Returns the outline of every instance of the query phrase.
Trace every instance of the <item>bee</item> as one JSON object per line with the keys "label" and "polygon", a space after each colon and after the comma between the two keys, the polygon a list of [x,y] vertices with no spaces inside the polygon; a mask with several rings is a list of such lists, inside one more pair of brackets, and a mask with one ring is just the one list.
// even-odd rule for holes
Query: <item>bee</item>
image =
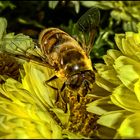
{"label": "bee", "polygon": [[48,80],[47,79],[46,84],[53,80],[57,78],[60,78],[64,80],[64,83],[60,90],[61,93],[63,91],[65,87],[67,87],[71,90],[77,91],[81,89],[83,89],[82,93],[79,92],[78,96],[85,96],[87,92],[91,87],[95,80],[95,74],[90,57],[90,52],[93,46],[95,35],[96,32],[99,25],[100,15],[99,11],[97,8],[93,7],[93,8],[89,9],[85,14],[81,16],[76,25],[77,30],[79,33],[79,40],[77,40],[72,37],[67,33],[58,28],[49,28],[45,29],[40,33],[39,38],[39,44],[44,56],[47,60],[47,62],[50,66],[54,68],[56,72],[55,75]]}
{"label": "bee", "polygon": [[[12,41],[10,48],[8,46],[7,54],[12,55],[17,58],[21,58],[29,61],[33,60],[35,62],[40,62],[37,63],[55,70],[54,75],[49,78],[49,79],[45,81],[46,86],[49,86],[57,91],[58,94],[56,94],[57,97],[55,105],[59,108],[62,108],[65,113],[70,110],[69,120],[68,124],[63,124],[59,118],[57,114],[50,109],[50,113],[53,113],[56,122],[60,123],[62,127],[66,130],[71,131],[75,133],[79,132],[87,137],[89,135],[94,137],[96,130],[98,126],[96,122],[99,116],[94,115],[87,111],[86,104],[95,100],[86,96],[91,89],[95,81],[95,72],[93,68],[91,59],[90,58],[90,53],[92,49],[94,42],[96,33],[99,25],[100,17],[100,13],[98,8],[93,7],[80,17],[75,26],[76,31],[77,35],[77,39],[69,35],[69,34],[58,28],[47,28],[42,31],[39,36],[38,42],[34,41],[33,45],[29,45],[29,48],[23,48],[22,45],[20,47],[20,42],[22,42],[22,38],[16,38],[16,41]],[[62,88],[59,89],[50,85],[48,83],[58,78],[63,80]],[[6,46],[9,43],[0,45],[4,47],[2,49],[6,51]],[[7,39],[7,41],[10,42],[11,38]],[[12,48],[14,50],[15,47],[15,51],[11,52]],[[64,89],[68,89],[71,91],[69,92]],[[30,47],[33,46],[33,48]]]}
{"label": "bee", "polygon": [[[41,32],[39,36],[37,48],[38,46],[41,52],[41,57],[44,64],[44,65],[49,67],[55,70],[55,75],[48,79],[45,83],[50,86],[49,83],[50,82],[58,78],[63,79],[64,83],[60,89],[60,93],[62,93],[66,86],[67,88],[73,91],[77,91],[78,92],[78,96],[84,96],[86,95],[88,90],[91,90],[91,88],[95,80],[95,74],[90,57],[90,53],[92,49],[97,29],[99,25],[100,15],[99,9],[94,7],[90,9],[84,14],[83,14],[77,22],[75,26],[79,35],[78,35],[77,39],[74,38],[67,33],[58,28],[47,28],[42,31]],[[56,89],[56,88],[51,86],[52,88]]]}

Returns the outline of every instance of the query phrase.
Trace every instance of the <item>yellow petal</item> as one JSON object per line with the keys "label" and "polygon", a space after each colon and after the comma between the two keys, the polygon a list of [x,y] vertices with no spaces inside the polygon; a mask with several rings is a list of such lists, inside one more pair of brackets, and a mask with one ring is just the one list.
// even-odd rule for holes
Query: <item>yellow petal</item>
{"label": "yellow petal", "polygon": [[134,88],[134,90],[137,98],[139,101],[140,103],[140,79],[135,83]]}
{"label": "yellow petal", "polygon": [[66,113],[62,110],[58,108],[53,108],[52,110],[57,116],[60,120],[63,125],[67,124],[69,120],[70,115],[70,111],[68,106],[68,111]]}
{"label": "yellow petal", "polygon": [[112,129],[108,127],[103,126],[99,126],[98,131],[97,129],[97,134],[96,134],[99,138],[100,139],[110,139],[114,138],[114,137],[116,134],[116,130]]}
{"label": "yellow petal", "polygon": [[99,98],[107,96],[109,96],[111,93],[101,87],[100,87],[95,83],[93,83],[93,86],[91,91],[90,94],[87,95],[94,97],[93,96],[96,98]]}
{"label": "yellow petal", "polygon": [[[45,67],[37,65],[38,64],[33,63],[29,62],[31,63],[25,63],[24,66],[25,71],[26,75],[22,82],[24,87],[32,93],[34,97],[35,96],[36,97],[47,106],[48,106],[48,105],[52,107],[55,101],[56,97],[56,91],[48,86],[46,84],[45,86],[45,81],[50,78],[51,72],[51,70]],[[54,87],[58,87],[56,85],[56,82],[54,82],[53,85]],[[52,84],[50,83],[49,83],[50,85]]]}
{"label": "yellow petal", "polygon": [[118,130],[119,133],[122,138],[130,138],[135,139],[136,138],[140,138],[140,132],[139,134],[140,126],[140,113],[137,113],[133,114],[126,118],[122,123],[119,129]]}
{"label": "yellow petal", "polygon": [[123,84],[132,91],[134,91],[134,83],[139,79],[140,71],[140,65],[139,65],[140,63],[130,58],[124,56],[120,56],[117,60],[116,58],[114,69],[115,68],[116,71],[118,75],[117,75]]}
{"label": "yellow petal", "polygon": [[115,129],[119,128],[121,123],[122,123],[123,120],[131,114],[133,114],[125,110],[119,110],[117,111],[111,111],[101,116],[97,121],[98,124],[105,126],[110,128]]}
{"label": "yellow petal", "polygon": [[111,103],[113,102],[110,101],[110,97],[108,96],[109,97],[105,97],[94,101],[88,104],[87,103],[87,108],[86,108],[88,112],[94,113],[100,115],[102,115],[108,112],[115,110],[122,109],[118,107]]}
{"label": "yellow petal", "polygon": [[110,80],[110,82],[106,80],[99,76],[101,75],[97,74],[96,75],[96,80],[95,81],[98,86],[103,88],[109,92],[112,92],[116,86],[115,84],[114,86],[113,82],[112,84]]}
{"label": "yellow petal", "polygon": [[114,90],[112,95],[111,96],[111,101],[115,104],[129,111],[136,112],[140,111],[140,104],[136,96],[135,97],[135,93],[130,91],[130,90],[123,85],[118,86],[115,90]]}
{"label": "yellow petal", "polygon": [[110,49],[107,51],[107,55],[104,55],[103,58],[107,66],[111,66],[110,65],[112,66],[114,64],[114,60],[116,60],[120,55],[121,57],[122,53],[120,51],[112,49]]}
{"label": "yellow petal", "polygon": [[122,46],[122,40],[125,36],[125,34],[115,34],[115,41],[117,45],[117,46],[122,53],[124,54],[125,52]]}

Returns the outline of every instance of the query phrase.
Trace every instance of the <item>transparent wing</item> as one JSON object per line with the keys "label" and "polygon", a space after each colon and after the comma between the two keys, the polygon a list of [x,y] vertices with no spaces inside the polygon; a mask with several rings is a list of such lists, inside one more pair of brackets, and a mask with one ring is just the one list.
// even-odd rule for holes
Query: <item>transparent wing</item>
{"label": "transparent wing", "polygon": [[79,35],[80,37],[79,38],[81,43],[84,50],[86,51],[87,55],[89,55],[91,50],[93,46],[94,40],[96,33],[97,30],[99,25],[100,19],[100,11],[97,9],[99,8],[93,7],[90,9],[89,9],[86,13],[81,16],[77,22],[75,28],[76,26],[76,29],[80,32]]}
{"label": "transparent wing", "polygon": [[15,36],[8,35],[4,38],[0,45],[0,51],[7,54],[12,56],[16,58],[22,59],[28,61],[34,61],[34,62],[44,66],[47,66],[52,68],[48,63],[46,58],[41,51],[40,47],[37,41],[38,40],[34,40],[26,36],[24,36],[19,34]]}

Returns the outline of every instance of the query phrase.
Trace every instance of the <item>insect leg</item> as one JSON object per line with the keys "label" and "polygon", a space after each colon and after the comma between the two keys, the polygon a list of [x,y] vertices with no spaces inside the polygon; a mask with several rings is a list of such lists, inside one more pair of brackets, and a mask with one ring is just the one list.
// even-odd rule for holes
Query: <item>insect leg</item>
{"label": "insect leg", "polygon": [[60,91],[62,92],[66,86],[65,81],[64,84],[62,86]]}
{"label": "insect leg", "polygon": [[46,85],[57,91],[57,95],[56,102],[58,102],[59,98],[62,102],[62,103],[66,105],[65,112],[67,112],[67,106],[63,98],[62,97],[61,93],[64,89],[65,87],[65,83],[63,84],[60,90],[57,88],[53,86],[49,85],[49,81],[50,82],[58,78],[55,74],[53,77],[52,77],[46,81],[45,82]]}
{"label": "insect leg", "polygon": [[58,78],[55,74],[54,76],[44,82],[47,84],[52,81]]}
{"label": "insect leg", "polygon": [[45,80],[45,84],[55,90],[57,90],[58,95],[57,93],[56,103],[58,101],[59,97],[59,92],[58,88],[57,88],[53,86],[49,85],[49,81],[50,82],[58,78],[55,74],[53,77],[52,77],[46,81]]}

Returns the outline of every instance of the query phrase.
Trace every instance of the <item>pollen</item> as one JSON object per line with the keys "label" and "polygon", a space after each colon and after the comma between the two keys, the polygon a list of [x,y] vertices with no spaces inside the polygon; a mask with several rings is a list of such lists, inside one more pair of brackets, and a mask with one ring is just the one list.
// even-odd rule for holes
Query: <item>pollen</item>
{"label": "pollen", "polygon": [[[96,130],[100,127],[97,124],[98,116],[92,113],[87,112],[86,108],[86,104],[91,102],[95,100],[94,98],[88,97],[87,96],[83,97],[80,98],[80,103],[77,99],[77,96],[72,93],[74,92],[70,91],[65,91],[63,92],[67,92],[67,103],[69,103],[70,107],[70,116],[68,125],[66,125],[66,127],[61,124],[61,128],[62,127],[67,130],[74,133],[78,133],[82,135],[90,138],[94,138],[95,136],[95,134]],[[58,103],[57,101],[57,107],[64,108],[64,105],[60,106],[60,102]],[[60,125],[60,123],[57,118],[56,122],[57,121]]]}
{"label": "pollen", "polygon": [[[1,75],[14,78],[14,79],[18,80],[19,74],[20,76],[19,71],[20,65],[18,63],[14,58],[3,53],[1,53],[0,58],[0,75]],[[1,82],[4,82],[2,81],[1,80],[0,78],[0,81]]]}

